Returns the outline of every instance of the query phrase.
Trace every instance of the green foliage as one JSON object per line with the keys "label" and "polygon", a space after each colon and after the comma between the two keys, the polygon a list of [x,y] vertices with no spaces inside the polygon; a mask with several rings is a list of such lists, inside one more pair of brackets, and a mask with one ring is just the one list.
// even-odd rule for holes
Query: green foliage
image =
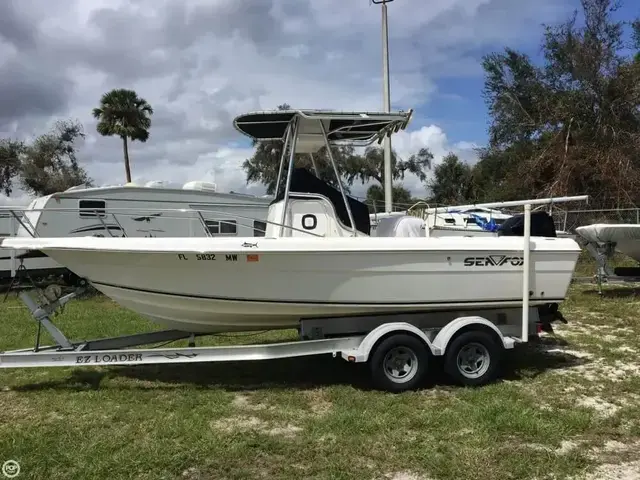
{"label": "green foliage", "polygon": [[[567,21],[555,26],[546,26],[542,42],[544,64],[537,66],[525,55],[508,48],[502,53],[492,53],[484,58],[485,82],[484,93],[491,117],[489,146],[479,151],[480,161],[474,169],[474,177],[480,197],[498,200],[508,195],[510,199],[544,196],[590,194],[593,204],[606,208],[640,202],[640,63],[625,48],[623,40],[626,23],[613,20],[612,15],[619,6],[610,0],[582,0],[582,23],[578,18],[577,10]],[[631,24],[635,51],[640,47],[640,24],[638,20]]]}
{"label": "green foliage", "polygon": [[26,146],[24,142],[11,139],[0,139],[0,190],[7,195],[11,194],[15,177],[21,172],[21,156],[25,150]]}
{"label": "green foliage", "polygon": [[[371,212],[379,212],[384,210],[385,200],[384,190],[382,186],[375,184],[367,188],[366,199],[366,204],[368,205]],[[402,209],[406,209],[417,202],[417,200],[413,198],[411,192],[405,188],[400,183],[396,183],[393,187],[393,205]]]}
{"label": "green foliage", "polygon": [[14,181],[18,180],[21,187],[29,193],[38,196],[46,195],[64,190],[73,186],[84,184],[90,186],[92,182],[87,173],[78,163],[76,152],[76,141],[85,137],[82,124],[69,120],[57,121],[49,132],[39,136],[31,143],[8,139],[0,140],[0,189],[9,195],[12,191]]}
{"label": "green foliage", "polygon": [[474,181],[472,169],[468,164],[463,162],[453,153],[449,153],[434,169],[434,175],[428,184],[431,191],[431,196],[430,201],[438,204],[449,205],[453,205],[466,203],[472,200],[474,196]]}
{"label": "green foliage", "polygon": [[[372,180],[376,181],[382,186],[384,186],[384,149],[380,147],[367,147],[362,155],[351,155],[345,158],[344,173],[346,180],[349,185],[353,185],[356,180],[360,180],[364,184]],[[406,161],[400,160],[394,151],[391,152],[392,180],[404,179],[405,173],[411,173],[415,175],[423,182],[427,179],[426,170],[430,168],[433,156],[428,149],[424,148],[417,153],[413,155]]]}
{"label": "green foliage", "polygon": [[140,98],[135,91],[127,89],[114,89],[102,95],[99,107],[93,109],[92,114],[98,121],[96,128],[98,133],[104,136],[119,136],[123,142],[125,169],[127,182],[131,181],[130,165],[127,140],[146,142],[150,136],[151,118],[154,109],[144,98]]}

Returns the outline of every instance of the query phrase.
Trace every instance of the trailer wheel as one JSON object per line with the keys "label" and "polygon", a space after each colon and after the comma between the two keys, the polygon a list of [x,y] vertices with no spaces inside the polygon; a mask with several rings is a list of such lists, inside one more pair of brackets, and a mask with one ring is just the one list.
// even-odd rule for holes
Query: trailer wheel
{"label": "trailer wheel", "polygon": [[428,351],[423,342],[413,336],[405,334],[395,334],[384,339],[374,350],[368,361],[374,385],[379,389],[394,392],[399,392],[415,388],[426,375],[428,364]]}
{"label": "trailer wheel", "polygon": [[445,372],[457,383],[468,386],[476,386],[488,383],[497,375],[502,348],[489,333],[483,331],[471,330],[462,333],[454,338],[446,350],[444,361]]}

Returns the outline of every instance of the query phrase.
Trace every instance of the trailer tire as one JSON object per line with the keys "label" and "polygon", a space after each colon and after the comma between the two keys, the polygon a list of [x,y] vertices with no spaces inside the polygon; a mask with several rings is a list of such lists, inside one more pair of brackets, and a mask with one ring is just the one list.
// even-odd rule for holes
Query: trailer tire
{"label": "trailer tire", "polygon": [[479,386],[491,382],[497,374],[503,348],[496,341],[490,333],[479,330],[470,330],[461,333],[453,339],[447,348],[444,358],[444,370],[456,383],[466,386]]}
{"label": "trailer tire", "polygon": [[368,361],[373,384],[376,388],[395,393],[413,389],[420,384],[427,372],[429,355],[426,345],[419,339],[412,335],[406,334],[394,334],[381,340],[372,353]]}

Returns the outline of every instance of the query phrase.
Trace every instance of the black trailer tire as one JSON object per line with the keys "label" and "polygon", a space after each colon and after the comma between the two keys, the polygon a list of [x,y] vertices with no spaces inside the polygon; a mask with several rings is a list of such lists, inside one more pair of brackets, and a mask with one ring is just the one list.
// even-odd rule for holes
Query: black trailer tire
{"label": "black trailer tire", "polygon": [[487,332],[479,330],[470,330],[462,333],[454,338],[447,347],[444,357],[444,370],[456,383],[466,386],[479,386],[491,382],[496,376],[499,370],[500,361],[503,351],[503,346],[497,343],[493,335]]}
{"label": "black trailer tire", "polygon": [[414,336],[407,334],[394,334],[386,338],[379,343],[371,354],[368,361],[373,384],[378,389],[396,393],[416,388],[427,374],[429,355],[428,349],[424,342]]}

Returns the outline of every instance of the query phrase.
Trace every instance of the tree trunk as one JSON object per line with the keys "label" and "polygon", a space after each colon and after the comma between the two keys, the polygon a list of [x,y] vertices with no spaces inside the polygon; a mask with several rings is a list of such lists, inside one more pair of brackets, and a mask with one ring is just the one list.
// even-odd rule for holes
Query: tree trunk
{"label": "tree trunk", "polygon": [[125,136],[126,137],[122,137],[123,141],[124,155],[125,168],[126,174],[126,181],[127,183],[131,182],[131,175],[129,158],[128,151],[127,137]]}

